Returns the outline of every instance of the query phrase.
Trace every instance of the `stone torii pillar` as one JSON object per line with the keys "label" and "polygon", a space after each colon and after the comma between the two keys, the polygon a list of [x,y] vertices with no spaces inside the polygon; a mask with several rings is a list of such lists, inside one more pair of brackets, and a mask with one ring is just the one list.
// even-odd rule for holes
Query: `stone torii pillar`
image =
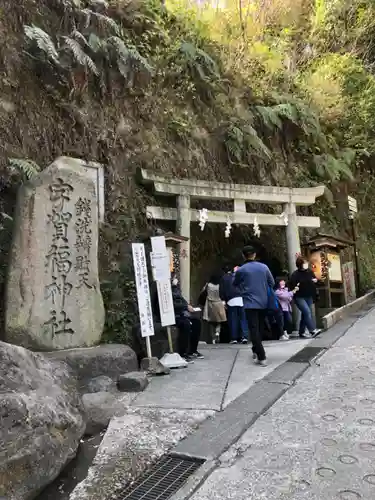
{"label": "stone torii pillar", "polygon": [[296,207],[295,203],[289,203],[284,206],[284,211],[288,217],[288,224],[286,228],[287,248],[288,264],[290,274],[292,274],[296,268],[296,255],[301,253],[301,249],[300,242],[298,221],[297,216]]}
{"label": "stone torii pillar", "polygon": [[182,296],[188,301],[190,301],[190,225],[191,221],[190,202],[190,195],[179,195],[177,198],[177,213],[176,228],[179,235],[188,238],[187,240],[180,243],[179,261],[180,263],[180,281]]}

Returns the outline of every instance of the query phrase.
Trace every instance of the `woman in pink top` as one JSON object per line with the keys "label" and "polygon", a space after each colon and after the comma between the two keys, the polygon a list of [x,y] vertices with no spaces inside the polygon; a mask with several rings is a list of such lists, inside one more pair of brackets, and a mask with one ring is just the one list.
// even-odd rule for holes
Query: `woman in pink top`
{"label": "woman in pink top", "polygon": [[280,279],[275,292],[281,306],[283,312],[284,326],[284,335],[280,338],[287,341],[293,330],[292,309],[291,304],[295,293],[298,289],[298,285],[292,292],[286,287],[286,283],[284,279]]}

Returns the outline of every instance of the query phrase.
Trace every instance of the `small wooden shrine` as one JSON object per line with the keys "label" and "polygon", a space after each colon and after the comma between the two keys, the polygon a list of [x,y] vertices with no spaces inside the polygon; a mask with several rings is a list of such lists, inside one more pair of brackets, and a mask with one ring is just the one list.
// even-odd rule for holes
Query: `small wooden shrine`
{"label": "small wooden shrine", "polygon": [[354,252],[354,242],[344,238],[332,236],[327,234],[319,233],[302,245],[304,255],[309,259],[313,271],[318,279],[318,283],[319,299],[316,305],[319,310],[319,316],[344,305],[354,300],[357,296],[356,287],[356,274]]}

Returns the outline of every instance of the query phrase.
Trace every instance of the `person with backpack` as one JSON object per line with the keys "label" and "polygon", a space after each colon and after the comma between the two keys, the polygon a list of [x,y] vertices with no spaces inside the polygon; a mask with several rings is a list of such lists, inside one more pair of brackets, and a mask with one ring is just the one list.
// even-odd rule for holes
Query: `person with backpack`
{"label": "person with backpack", "polygon": [[235,272],[238,268],[237,267],[233,269],[230,265],[225,265],[223,271],[225,273],[220,282],[220,286],[219,291],[221,300],[226,303],[227,317],[231,340],[230,339],[230,344],[236,344],[239,342],[243,344],[247,344],[249,335],[248,326],[245,311],[243,305],[243,300],[238,290],[234,285]]}
{"label": "person with backpack", "polygon": [[282,308],[274,289],[269,286],[268,295],[268,309],[267,313],[266,324],[268,323],[270,333],[276,337],[276,340],[285,340],[283,336],[284,334],[284,328],[283,315]]}

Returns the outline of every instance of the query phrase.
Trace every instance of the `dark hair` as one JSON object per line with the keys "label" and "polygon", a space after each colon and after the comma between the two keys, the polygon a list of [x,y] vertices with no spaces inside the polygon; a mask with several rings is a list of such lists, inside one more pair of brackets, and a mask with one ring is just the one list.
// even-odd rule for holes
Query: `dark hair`
{"label": "dark hair", "polygon": [[225,264],[222,269],[224,273],[228,273],[233,270],[233,266],[232,266],[229,264]]}
{"label": "dark hair", "polygon": [[275,289],[278,290],[276,289],[280,288],[280,282],[283,281],[287,284],[287,278],[283,276],[279,276],[281,277],[277,277],[275,281],[276,281],[275,284]]}
{"label": "dark hair", "polygon": [[222,277],[222,273],[216,273],[210,276],[209,283],[216,285],[220,284],[220,283]]}
{"label": "dark hair", "polygon": [[296,260],[296,265],[297,269],[301,269],[303,265],[306,261],[306,259],[301,256],[299,256]]}
{"label": "dark hair", "polygon": [[246,259],[255,255],[256,255],[256,251],[254,247],[249,245],[244,247],[242,252],[245,258]]}

